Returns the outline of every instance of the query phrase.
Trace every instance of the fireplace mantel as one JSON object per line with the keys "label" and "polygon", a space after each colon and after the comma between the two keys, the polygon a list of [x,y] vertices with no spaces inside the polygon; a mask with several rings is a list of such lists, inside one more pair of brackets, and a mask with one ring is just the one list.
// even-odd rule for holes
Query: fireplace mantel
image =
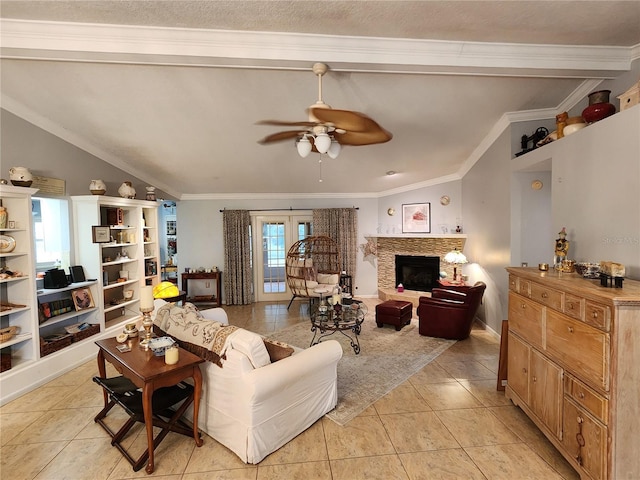
{"label": "fireplace mantel", "polygon": [[[443,259],[446,254],[455,248],[462,251],[467,237],[467,234],[372,234],[368,236],[371,241],[375,241],[378,261],[377,271],[378,279],[378,289],[395,289],[395,255],[407,255],[436,256]],[[441,270],[446,272],[450,279],[453,275],[453,266],[441,261],[440,266]]]}

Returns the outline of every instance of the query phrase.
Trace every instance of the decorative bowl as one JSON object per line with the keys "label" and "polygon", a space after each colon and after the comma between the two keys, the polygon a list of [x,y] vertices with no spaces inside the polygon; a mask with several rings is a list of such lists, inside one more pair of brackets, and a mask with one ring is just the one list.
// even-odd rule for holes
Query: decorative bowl
{"label": "decorative bowl", "polygon": [[164,356],[167,349],[178,344],[171,337],[166,336],[153,338],[149,341],[149,348],[155,356]]}
{"label": "decorative bowl", "polygon": [[578,262],[575,266],[576,272],[584,277],[584,278],[597,279],[599,278],[600,265],[599,263],[585,262]]}
{"label": "decorative bowl", "polygon": [[131,324],[129,324],[125,325],[124,332],[125,333],[130,337],[128,338],[136,338],[138,335],[138,330],[135,323]]}
{"label": "decorative bowl", "polygon": [[132,298],[133,298],[134,292],[133,290],[124,290],[123,294],[124,298],[124,299],[129,300]]}

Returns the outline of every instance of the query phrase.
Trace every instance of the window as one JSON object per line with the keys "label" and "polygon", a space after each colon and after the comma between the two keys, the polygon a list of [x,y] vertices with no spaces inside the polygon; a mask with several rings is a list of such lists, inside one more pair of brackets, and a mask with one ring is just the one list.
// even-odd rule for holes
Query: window
{"label": "window", "polygon": [[263,223],[263,236],[264,250],[266,254],[266,266],[271,267],[284,267],[285,263],[285,247],[286,243],[285,238],[285,225],[282,223]]}
{"label": "window", "polygon": [[68,201],[64,199],[41,198],[36,197],[32,199],[32,210],[34,235],[36,255],[36,271],[43,271],[58,267],[68,270],[70,263],[69,228],[69,218]]}

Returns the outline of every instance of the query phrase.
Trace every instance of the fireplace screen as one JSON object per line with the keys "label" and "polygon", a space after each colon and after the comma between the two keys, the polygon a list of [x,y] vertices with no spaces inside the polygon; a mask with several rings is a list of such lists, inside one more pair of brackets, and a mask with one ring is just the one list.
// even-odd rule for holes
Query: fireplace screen
{"label": "fireplace screen", "polygon": [[440,258],[435,256],[417,256],[395,255],[396,282],[396,286],[401,283],[405,289],[430,292],[433,288],[438,286]]}

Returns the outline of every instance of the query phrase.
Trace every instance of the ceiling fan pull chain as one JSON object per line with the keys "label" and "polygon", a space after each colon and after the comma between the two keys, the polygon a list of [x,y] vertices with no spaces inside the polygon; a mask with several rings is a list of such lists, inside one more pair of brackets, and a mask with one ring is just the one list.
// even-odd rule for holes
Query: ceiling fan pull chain
{"label": "ceiling fan pull chain", "polygon": [[323,182],[322,173],[322,154],[319,154],[319,183],[321,183]]}

